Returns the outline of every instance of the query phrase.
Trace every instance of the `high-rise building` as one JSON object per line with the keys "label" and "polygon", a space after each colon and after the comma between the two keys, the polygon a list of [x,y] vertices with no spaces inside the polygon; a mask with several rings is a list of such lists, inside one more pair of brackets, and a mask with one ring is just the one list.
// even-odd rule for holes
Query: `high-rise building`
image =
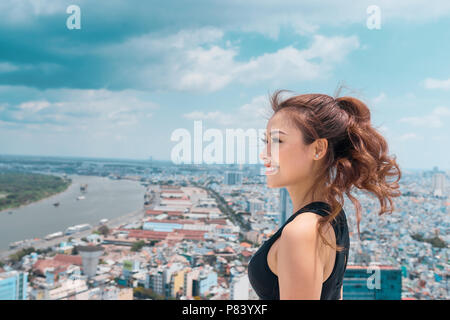
{"label": "high-rise building", "polygon": [[233,300],[248,300],[249,298],[249,282],[248,275],[246,274],[242,274],[242,275],[234,277],[230,285],[230,299]]}
{"label": "high-rise building", "polygon": [[192,280],[192,296],[200,296],[205,297],[210,291],[212,287],[217,286],[218,277],[212,266],[206,265],[201,268],[197,278]]}
{"label": "high-rise building", "polygon": [[190,299],[194,296],[193,291],[193,280],[197,279],[200,273],[200,268],[194,268],[184,274],[184,283],[183,287],[184,293],[183,291],[184,296],[185,296]]}
{"label": "high-rise building", "polygon": [[444,196],[445,190],[445,179],[446,177],[444,172],[440,172],[438,171],[432,175],[432,191],[434,196],[440,196],[438,197]]}
{"label": "high-rise building", "polygon": [[280,191],[280,214],[279,225],[280,227],[285,223],[288,218],[293,212],[293,207],[291,199],[289,194],[286,188],[281,188]]}
{"label": "high-rise building", "polygon": [[379,265],[362,266],[348,265],[344,275],[343,288],[343,300],[401,300],[402,284],[402,272],[401,268],[396,268],[391,266]]}
{"label": "high-rise building", "polygon": [[165,286],[164,277],[164,272],[161,270],[153,270],[147,274],[145,287],[151,289],[157,294],[163,296],[165,295],[165,289],[164,291]]}
{"label": "high-rise building", "polygon": [[238,185],[242,184],[242,172],[230,171],[226,171],[225,173],[224,180],[224,184],[229,185]]}
{"label": "high-rise building", "polygon": [[28,273],[14,270],[12,271],[0,273],[0,300],[27,300],[27,283]]}
{"label": "high-rise building", "polygon": [[248,202],[248,209],[251,214],[252,217],[254,217],[256,213],[264,210],[264,201],[263,201],[259,199],[249,199]]}

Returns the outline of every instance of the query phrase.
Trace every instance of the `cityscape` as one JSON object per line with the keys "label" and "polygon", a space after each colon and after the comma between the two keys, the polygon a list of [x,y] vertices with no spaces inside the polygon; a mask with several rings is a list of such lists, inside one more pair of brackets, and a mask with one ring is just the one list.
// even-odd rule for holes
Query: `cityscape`
{"label": "cityscape", "polygon": [[[144,189],[137,211],[123,213],[121,217],[99,219],[96,223],[79,222],[62,230],[54,230],[42,238],[35,235],[8,244],[10,248],[0,253],[0,300],[255,300],[259,299],[249,283],[247,272],[248,263],[260,245],[274,233],[292,213],[292,207],[286,189],[268,189],[259,165],[176,165],[169,162],[105,159],[11,156],[0,156],[0,172],[36,173],[61,177],[67,179],[78,177],[100,177],[118,182],[131,181]],[[400,185],[402,196],[395,198],[394,213],[378,215],[379,201],[370,194],[356,191],[352,192],[362,204],[361,238],[359,240],[352,202],[345,198],[345,208],[351,239],[348,267],[344,276],[343,300],[448,300],[448,284],[449,262],[448,258],[450,189],[449,173],[435,167],[428,170],[403,170]],[[82,203],[92,196],[93,185],[71,182],[80,194],[74,202]],[[48,201],[48,209],[65,211],[65,202]],[[0,215],[15,216],[15,209],[4,209]]]}

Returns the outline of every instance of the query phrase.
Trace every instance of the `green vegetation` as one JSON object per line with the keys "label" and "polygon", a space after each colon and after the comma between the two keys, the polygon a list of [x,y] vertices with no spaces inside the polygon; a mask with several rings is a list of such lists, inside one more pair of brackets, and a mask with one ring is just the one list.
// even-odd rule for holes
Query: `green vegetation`
{"label": "green vegetation", "polygon": [[20,250],[9,256],[9,261],[14,262],[12,263],[18,262],[25,256],[30,254],[31,253],[37,251],[32,247],[28,247],[30,248],[25,248]]}
{"label": "green vegetation", "polygon": [[79,253],[77,249],[77,246],[73,246],[75,247],[72,249],[71,255],[78,255]]}
{"label": "green vegetation", "polygon": [[145,244],[146,246],[146,244],[144,240],[142,240],[134,242],[131,249],[129,250],[134,251],[140,251]]}
{"label": "green vegetation", "polygon": [[110,232],[110,229],[105,225],[103,225],[98,228],[97,233],[102,235],[106,237]]}
{"label": "green vegetation", "polygon": [[71,183],[71,179],[64,179],[56,176],[31,173],[9,172],[0,172],[0,210],[11,208],[14,208],[34,202],[63,191],[69,187]]}
{"label": "green vegetation", "polygon": [[37,249],[36,252],[38,255],[43,254],[47,254],[53,251],[52,247],[48,247],[45,249]]}
{"label": "green vegetation", "polygon": [[414,240],[423,242],[427,242],[431,244],[433,247],[442,248],[446,248],[447,246],[446,242],[437,236],[435,236],[431,238],[423,238],[423,236],[422,235],[417,233],[418,234],[412,234],[411,236]]}
{"label": "green vegetation", "polygon": [[144,288],[144,287],[139,286],[135,288],[133,288],[133,296],[139,299],[144,299],[149,298],[155,300],[176,300],[175,298],[171,297],[169,297],[167,298],[154,292],[153,290]]}
{"label": "green vegetation", "polygon": [[147,244],[147,246],[153,247],[155,244],[159,242],[159,240],[149,240]]}

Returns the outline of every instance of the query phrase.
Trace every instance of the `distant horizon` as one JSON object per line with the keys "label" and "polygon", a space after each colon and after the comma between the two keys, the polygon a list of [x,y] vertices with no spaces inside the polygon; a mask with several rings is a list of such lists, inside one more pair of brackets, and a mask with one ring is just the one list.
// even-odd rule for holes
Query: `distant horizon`
{"label": "distant horizon", "polygon": [[[128,161],[149,162],[153,161],[160,162],[166,162],[171,164],[175,166],[215,166],[219,165],[232,166],[238,166],[241,165],[237,163],[227,164],[208,164],[204,163],[198,164],[175,164],[170,160],[162,159],[158,159],[152,158],[150,161],[150,157],[141,159],[137,158],[128,158],[106,157],[78,156],[51,155],[21,154],[8,154],[0,153],[0,157],[4,156],[9,157],[15,157],[13,156],[22,157],[35,157],[50,158],[73,159],[100,160]],[[436,167],[441,171],[450,171],[450,168],[442,168],[438,166],[433,166],[429,168],[412,168],[400,167],[401,170],[418,171],[433,171],[434,167]],[[242,163],[242,165],[256,166],[257,164]]]}

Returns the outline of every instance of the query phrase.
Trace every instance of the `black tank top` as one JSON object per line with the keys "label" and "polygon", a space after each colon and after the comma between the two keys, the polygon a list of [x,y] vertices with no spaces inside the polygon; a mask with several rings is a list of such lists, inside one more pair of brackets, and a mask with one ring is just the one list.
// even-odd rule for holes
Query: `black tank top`
{"label": "black tank top", "polygon": [[[264,242],[258,250],[252,257],[248,265],[248,276],[251,285],[261,300],[280,300],[278,278],[270,269],[267,262],[267,257],[270,247],[279,237],[284,227],[298,215],[304,212],[313,212],[322,216],[329,215],[325,210],[331,210],[329,205],[324,202],[316,201],[308,204],[290,216],[277,232]],[[346,247],[342,252],[336,251],[336,257],[334,266],[331,275],[323,282],[320,300],[337,300],[341,298],[340,293],[343,282],[344,274],[347,266],[348,254],[350,246],[348,227],[344,210],[342,209],[336,219],[330,222],[334,230],[337,244]]]}

